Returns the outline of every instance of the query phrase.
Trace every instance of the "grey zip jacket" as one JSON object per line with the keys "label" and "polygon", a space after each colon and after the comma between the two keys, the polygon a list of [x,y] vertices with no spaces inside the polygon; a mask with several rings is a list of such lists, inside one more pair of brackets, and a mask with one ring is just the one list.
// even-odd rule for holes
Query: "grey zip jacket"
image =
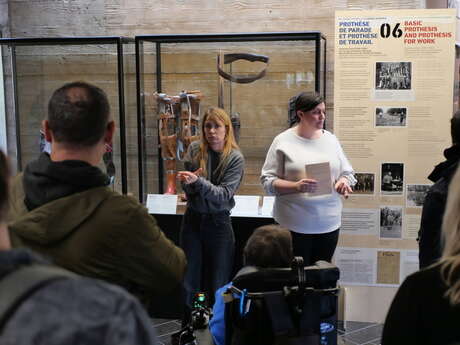
{"label": "grey zip jacket", "polygon": [[[182,184],[182,187],[187,196],[187,204],[190,209],[196,212],[207,214],[219,213],[225,211],[229,211],[235,206],[234,195],[242,180],[244,171],[244,158],[240,151],[234,149],[229,156],[225,165],[223,174],[219,174],[219,171],[213,174],[213,168],[217,167],[219,163],[221,154],[209,149],[208,152],[207,177],[200,176],[196,182],[188,185]],[[196,171],[199,167],[199,162],[194,158],[199,150],[200,141],[195,141],[190,145],[187,153],[184,159],[184,166],[187,171]]]}

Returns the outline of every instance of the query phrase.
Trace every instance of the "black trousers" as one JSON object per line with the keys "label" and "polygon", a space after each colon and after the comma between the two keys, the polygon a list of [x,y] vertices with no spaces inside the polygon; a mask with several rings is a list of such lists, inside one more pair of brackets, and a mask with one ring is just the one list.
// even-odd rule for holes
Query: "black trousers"
{"label": "black trousers", "polygon": [[328,233],[316,234],[304,234],[291,231],[294,255],[303,257],[305,266],[313,265],[317,261],[322,260],[330,262],[336,249],[339,233],[339,229]]}

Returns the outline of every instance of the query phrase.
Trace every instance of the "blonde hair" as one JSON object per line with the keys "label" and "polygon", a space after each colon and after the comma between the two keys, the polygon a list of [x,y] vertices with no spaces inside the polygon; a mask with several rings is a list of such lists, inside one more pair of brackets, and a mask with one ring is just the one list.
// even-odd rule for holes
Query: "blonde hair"
{"label": "blonde hair", "polygon": [[207,177],[207,170],[208,154],[209,144],[205,136],[205,123],[208,121],[219,121],[224,124],[226,131],[224,142],[224,146],[221,154],[221,158],[215,172],[219,174],[218,177],[221,177],[225,169],[229,157],[233,149],[239,149],[234,136],[233,127],[229,116],[223,109],[216,107],[210,107],[205,113],[201,125],[200,148],[195,157],[199,162],[199,165],[202,170],[202,175]]}
{"label": "blonde hair", "polygon": [[441,260],[441,277],[448,287],[448,289],[445,294],[452,306],[460,304],[460,191],[460,171],[458,168],[450,183],[446,207],[443,218],[442,231],[442,238],[444,245],[443,254]]}

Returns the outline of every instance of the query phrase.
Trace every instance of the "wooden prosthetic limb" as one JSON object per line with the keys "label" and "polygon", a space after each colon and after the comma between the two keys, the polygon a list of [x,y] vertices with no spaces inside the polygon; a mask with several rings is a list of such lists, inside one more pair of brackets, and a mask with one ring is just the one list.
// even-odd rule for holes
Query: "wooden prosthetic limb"
{"label": "wooden prosthetic limb", "polygon": [[182,145],[181,150],[178,150],[178,158],[182,160],[187,150],[189,145],[194,141],[199,140],[199,131],[200,109],[200,103],[202,95],[199,91],[192,91],[188,93],[186,92],[181,92],[180,96],[180,137],[179,139]]}
{"label": "wooden prosthetic limb", "polygon": [[166,176],[166,190],[165,194],[176,194],[176,177],[177,173],[176,166],[176,146],[177,134],[175,133],[176,123],[172,99],[163,94],[158,94],[159,118],[159,137],[161,149],[161,153],[164,164]]}
{"label": "wooden prosthetic limb", "polygon": [[164,162],[166,177],[166,190],[165,194],[176,194],[176,178],[177,174],[176,163],[176,159],[182,160],[191,142],[199,139],[200,102],[202,95],[200,91],[192,91],[188,92],[184,91],[178,96],[169,96],[165,94],[156,94],[158,104],[159,122],[159,136],[162,158]]}

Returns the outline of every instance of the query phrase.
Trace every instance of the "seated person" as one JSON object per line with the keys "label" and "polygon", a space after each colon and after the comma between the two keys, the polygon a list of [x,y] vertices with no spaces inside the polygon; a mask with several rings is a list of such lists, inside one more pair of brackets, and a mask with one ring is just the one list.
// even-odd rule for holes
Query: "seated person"
{"label": "seated person", "polygon": [[458,323],[460,319],[460,189],[460,172],[458,168],[449,186],[445,215],[442,224],[442,236],[444,240],[445,246],[441,260],[436,264],[432,265],[409,276],[400,287],[393,301],[386,318],[382,338],[382,345],[405,344],[430,345],[456,344],[460,343],[460,333],[458,329]]}
{"label": "seated person", "polygon": [[[273,268],[290,267],[293,258],[292,241],[290,231],[278,225],[268,225],[257,228],[248,240],[244,249],[243,256],[244,267],[242,271],[249,266],[254,266],[260,268]],[[222,295],[231,286],[232,281],[216,291],[215,298],[215,303],[213,307],[213,315],[209,326],[215,345],[225,345],[225,318],[224,320],[225,304]]]}
{"label": "seated person", "polygon": [[[7,289],[6,282],[16,278],[18,282],[9,286],[17,286],[19,290],[28,283],[18,279],[17,273],[26,268],[30,269],[35,268],[32,272],[36,274],[38,269],[50,266],[44,260],[24,249],[11,249],[10,241],[6,223],[6,215],[9,196],[8,189],[8,166],[6,156],[0,150],[0,295],[3,300],[0,304],[0,345],[60,345],[64,344],[99,345],[151,345],[156,344],[152,323],[138,301],[121,288],[100,281],[74,275],[50,281],[34,290],[28,294],[18,294],[15,290]],[[20,301],[14,304],[5,305],[4,301]]]}

